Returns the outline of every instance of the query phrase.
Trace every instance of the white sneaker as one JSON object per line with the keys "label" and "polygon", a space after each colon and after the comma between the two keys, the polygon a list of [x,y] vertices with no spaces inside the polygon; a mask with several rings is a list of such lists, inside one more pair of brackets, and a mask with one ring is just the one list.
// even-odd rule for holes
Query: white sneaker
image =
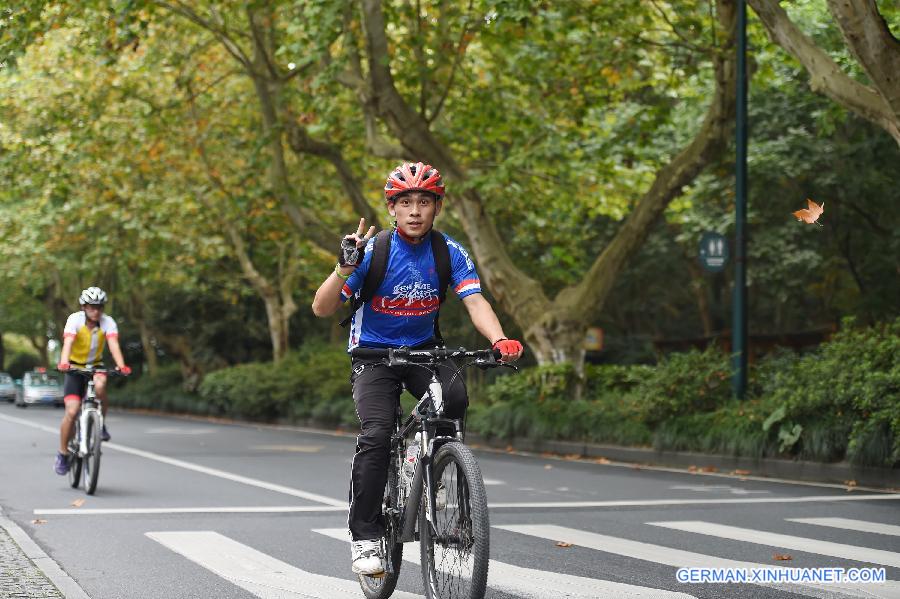
{"label": "white sneaker", "polygon": [[384,571],[381,539],[352,541],[351,545],[352,561],[352,571],[356,574],[360,574],[368,576],[382,575]]}

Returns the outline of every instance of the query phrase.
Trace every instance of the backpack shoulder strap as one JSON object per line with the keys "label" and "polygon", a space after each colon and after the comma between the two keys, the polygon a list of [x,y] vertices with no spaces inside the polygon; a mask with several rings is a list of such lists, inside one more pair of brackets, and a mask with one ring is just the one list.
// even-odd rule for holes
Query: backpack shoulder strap
{"label": "backpack shoulder strap", "polygon": [[376,234],[372,257],[364,282],[358,297],[354,296],[352,300],[351,313],[340,323],[342,327],[346,327],[359,308],[372,300],[385,277],[390,249],[393,229],[385,229]]}
{"label": "backpack shoulder strap", "polygon": [[436,230],[432,230],[432,249],[435,265],[439,280],[439,294],[441,303],[445,302],[448,287],[450,282],[451,274],[451,268],[449,250],[444,234]]}
{"label": "backpack shoulder strap", "polygon": [[[432,230],[431,242],[432,250],[439,281],[439,298],[441,304],[445,301],[451,275],[451,269],[449,251],[445,236],[440,232],[436,230]],[[434,320],[434,337],[439,346],[443,347],[445,344],[441,332],[439,322],[439,308]]]}

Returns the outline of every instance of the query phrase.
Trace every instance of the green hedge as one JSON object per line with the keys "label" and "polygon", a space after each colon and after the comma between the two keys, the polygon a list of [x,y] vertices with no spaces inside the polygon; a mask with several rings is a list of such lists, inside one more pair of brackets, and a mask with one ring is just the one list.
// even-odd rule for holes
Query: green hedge
{"label": "green hedge", "polygon": [[656,366],[587,366],[583,391],[578,398],[574,372],[567,366],[538,367],[502,379],[479,393],[470,412],[470,429],[490,437],[508,439],[516,436],[645,445],[664,450],[686,450],[754,457],[775,456],[824,461],[849,460],[860,465],[895,466],[900,462],[900,339],[900,320],[868,328],[859,328],[845,320],[842,330],[812,353],[801,356],[785,350],[770,355],[750,368],[748,398],[741,402],[731,399],[729,356],[717,348],[669,355]]}
{"label": "green hedge", "polygon": [[[586,365],[584,381],[578,381],[570,365],[527,368],[517,375],[501,375],[492,384],[470,390],[469,430],[494,438],[528,437],[656,447],[662,450],[685,450],[754,457],[777,456],[824,461],[850,460],[861,465],[900,465],[900,321],[863,329],[846,320],[842,330],[812,353],[800,356],[785,349],[751,366],[747,399],[739,402],[731,398],[729,357],[717,348],[669,355],[655,366]],[[343,348],[313,342],[292,353],[280,363],[250,363],[207,374],[196,395],[182,391],[179,371],[171,367],[129,383],[115,392],[112,404],[267,421],[286,421],[355,428],[358,424],[350,392],[348,359]],[[403,404],[408,410],[413,399],[405,395]]]}

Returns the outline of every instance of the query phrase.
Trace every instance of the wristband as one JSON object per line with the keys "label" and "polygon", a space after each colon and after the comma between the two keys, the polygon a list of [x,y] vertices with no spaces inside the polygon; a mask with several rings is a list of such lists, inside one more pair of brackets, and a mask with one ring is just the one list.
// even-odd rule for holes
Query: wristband
{"label": "wristband", "polygon": [[344,274],[340,272],[341,265],[339,263],[335,265],[334,273],[341,278],[341,279],[346,280],[351,276],[352,272],[348,274],[344,275]]}

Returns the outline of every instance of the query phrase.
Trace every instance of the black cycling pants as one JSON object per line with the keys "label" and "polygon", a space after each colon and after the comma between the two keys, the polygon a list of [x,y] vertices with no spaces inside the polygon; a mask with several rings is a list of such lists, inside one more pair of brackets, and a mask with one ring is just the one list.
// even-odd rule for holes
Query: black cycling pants
{"label": "black cycling pants", "polygon": [[[411,394],[420,399],[426,391],[431,377],[430,372],[419,366],[390,367],[378,362],[354,359],[351,380],[355,405],[361,428],[352,465],[350,496],[349,527],[353,540],[375,539],[384,536],[385,527],[381,512],[389,461],[390,438],[393,432],[395,412],[404,382]],[[456,365],[449,361],[439,368],[439,377],[443,385],[444,415],[449,418],[463,418],[468,404],[466,388],[461,374],[455,377]]]}

